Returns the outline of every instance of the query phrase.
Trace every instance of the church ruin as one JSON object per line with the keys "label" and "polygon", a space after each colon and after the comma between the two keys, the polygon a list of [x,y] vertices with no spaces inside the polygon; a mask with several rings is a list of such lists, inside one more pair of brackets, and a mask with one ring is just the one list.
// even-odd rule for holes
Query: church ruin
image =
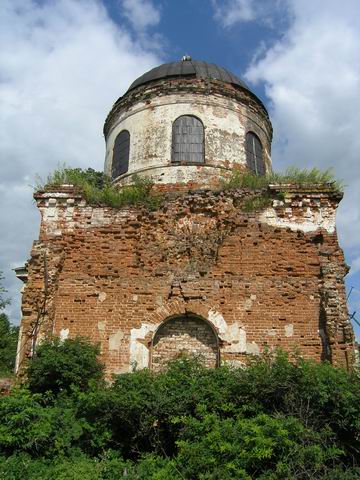
{"label": "church ruin", "polygon": [[184,57],[182,61],[159,66],[137,79],[114,105],[105,122],[104,130],[106,145],[105,171],[119,187],[131,184],[135,175],[150,178],[163,197],[161,205],[153,212],[139,205],[117,208],[89,204],[79,192],[69,185],[37,192],[34,196],[41,214],[40,234],[32,249],[26,272],[18,273],[26,283],[23,293],[22,318],[17,365],[32,354],[38,342],[50,335],[63,337],[85,336],[101,346],[101,356],[109,375],[141,368],[161,369],[166,362],[182,354],[199,355],[209,367],[221,363],[244,364],[248,358],[278,347],[318,361],[326,360],[349,368],[353,362],[354,338],[348,315],[344,283],[347,267],[337,240],[335,214],[342,195],[324,184],[310,187],[269,185],[270,205],[245,212],[243,205],[253,194],[245,189],[220,189],[221,179],[235,169],[263,175],[271,171],[272,126],[266,108],[253,92],[235,75],[218,66]]}

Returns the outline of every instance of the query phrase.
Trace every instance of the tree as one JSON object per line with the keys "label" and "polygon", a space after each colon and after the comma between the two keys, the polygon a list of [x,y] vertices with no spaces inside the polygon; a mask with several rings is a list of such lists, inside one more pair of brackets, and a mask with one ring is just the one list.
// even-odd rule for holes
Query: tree
{"label": "tree", "polygon": [[92,383],[98,383],[103,377],[103,365],[98,361],[99,348],[91,343],[86,339],[77,336],[75,339],[67,339],[63,342],[57,337],[38,346],[35,356],[30,360],[27,370],[28,384],[31,391],[35,393],[43,393],[50,391],[57,395],[61,391],[70,392],[73,386],[77,387],[82,391],[88,390]]}
{"label": "tree", "polygon": [[12,374],[14,369],[16,354],[17,343],[19,327],[11,325],[7,315],[3,311],[6,306],[10,303],[8,299],[4,298],[6,291],[2,284],[3,276],[0,271],[0,376],[6,376]]}

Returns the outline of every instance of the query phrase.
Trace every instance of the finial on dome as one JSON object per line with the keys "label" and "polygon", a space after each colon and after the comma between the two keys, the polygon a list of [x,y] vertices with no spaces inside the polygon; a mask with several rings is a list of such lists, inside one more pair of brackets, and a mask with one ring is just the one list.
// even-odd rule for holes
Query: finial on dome
{"label": "finial on dome", "polygon": [[183,63],[185,61],[190,61],[192,60],[191,56],[187,55],[184,55],[182,58]]}

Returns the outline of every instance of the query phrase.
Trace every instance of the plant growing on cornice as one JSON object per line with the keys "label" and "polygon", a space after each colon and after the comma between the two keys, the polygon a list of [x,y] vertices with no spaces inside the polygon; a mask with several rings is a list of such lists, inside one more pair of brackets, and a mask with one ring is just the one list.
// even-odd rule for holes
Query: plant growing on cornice
{"label": "plant growing on cornice", "polygon": [[301,187],[320,186],[325,186],[331,189],[335,192],[342,192],[344,188],[343,182],[335,179],[332,169],[327,169],[323,171],[317,168],[307,169],[302,169],[295,167],[289,167],[283,172],[272,172],[266,175],[262,176],[257,175],[251,172],[245,172],[237,170],[233,170],[228,178],[224,179],[222,183],[222,189],[229,190],[243,188],[254,190],[266,189],[270,184],[281,185],[292,185]]}
{"label": "plant growing on cornice", "polygon": [[59,187],[65,185],[72,185],[78,188],[89,204],[101,205],[105,205],[116,208],[128,205],[143,205],[152,210],[158,207],[160,203],[160,197],[152,192],[153,183],[148,179],[139,177],[135,174],[132,178],[133,184],[120,188],[112,184],[111,179],[102,172],[96,171],[91,168],[85,170],[80,168],[69,168],[63,165],[59,167],[47,177],[45,181],[38,177],[35,187],[36,191],[45,190],[48,188]]}

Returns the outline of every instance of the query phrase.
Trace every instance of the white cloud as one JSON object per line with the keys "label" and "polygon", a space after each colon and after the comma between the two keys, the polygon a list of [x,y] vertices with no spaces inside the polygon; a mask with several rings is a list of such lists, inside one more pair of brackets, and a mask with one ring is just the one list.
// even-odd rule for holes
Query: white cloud
{"label": "white cloud", "polygon": [[[102,127],[107,113],[115,101],[136,77],[161,62],[157,55],[153,53],[158,47],[158,40],[154,41],[148,36],[146,50],[125,30],[112,22],[101,2],[96,0],[57,0],[46,3],[33,0],[2,0],[0,10],[0,41],[2,45],[0,60],[0,111],[2,127],[0,131],[1,176],[0,185],[0,202],[2,209],[2,233],[0,239],[1,258],[0,268],[6,276],[6,285],[12,298],[22,286],[9,269],[24,262],[29,253],[32,240],[38,236],[39,213],[32,203],[31,190],[28,185],[33,184],[36,172],[44,176],[63,161],[72,166],[103,168],[104,150]],[[19,315],[18,303],[14,302],[11,309]]]}
{"label": "white cloud", "polygon": [[123,9],[123,13],[129,21],[135,30],[141,31],[145,30],[150,27],[156,26],[160,21],[160,12],[153,4],[150,0],[121,0],[121,5]]}
{"label": "white cloud", "polygon": [[218,0],[211,0],[215,10],[215,19],[219,21],[224,27],[230,27],[239,22],[245,22],[254,20],[256,18],[255,5],[254,0],[235,0],[223,2],[224,1],[219,2]]}
{"label": "white cloud", "polygon": [[287,4],[287,0],[262,0],[261,2],[258,0],[211,0],[214,10],[214,17],[224,28],[230,28],[238,24],[254,21],[273,27],[274,25],[274,19],[277,15],[277,28],[282,18],[278,16],[282,10],[283,16],[287,16],[286,8]]}

